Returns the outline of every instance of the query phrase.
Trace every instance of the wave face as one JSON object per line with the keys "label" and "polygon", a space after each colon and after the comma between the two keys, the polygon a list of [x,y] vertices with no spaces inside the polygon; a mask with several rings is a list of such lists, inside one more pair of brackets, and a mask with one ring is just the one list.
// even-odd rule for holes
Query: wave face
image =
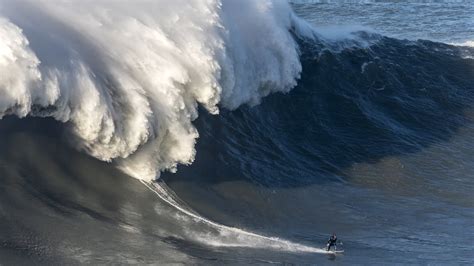
{"label": "wave face", "polygon": [[75,145],[96,158],[107,161],[116,160],[126,172],[138,178],[152,180],[161,170],[175,170],[177,163],[188,164],[193,161],[195,153],[194,146],[198,133],[190,122],[198,117],[197,108],[200,104],[211,113],[218,114],[218,104],[233,110],[243,104],[257,105],[262,97],[277,91],[287,91],[294,87],[301,71],[297,45],[289,31],[295,21],[289,5],[282,1],[172,1],[141,1],[137,3],[130,1],[7,1],[1,1],[0,18],[0,70],[2,74],[0,81],[0,118],[6,115],[51,117],[70,125]]}
{"label": "wave face", "polygon": [[[237,178],[268,187],[297,187],[333,181],[353,181],[355,168],[362,165],[375,164],[391,158],[415,154],[450,141],[472,125],[471,113],[474,96],[474,61],[468,58],[474,54],[473,48],[453,46],[429,41],[415,41],[399,40],[359,31],[356,38],[373,44],[367,46],[350,46],[354,39],[334,43],[329,48],[323,40],[317,41],[300,40],[302,66],[304,70],[298,85],[289,95],[272,95],[265,99],[263,104],[255,107],[244,107],[232,112],[225,111],[220,117],[203,116],[195,122],[201,133],[198,150],[203,152],[194,165],[182,168],[184,172],[165,177],[171,181],[175,178],[187,179],[197,173],[211,183]],[[379,179],[380,185],[390,185],[391,180]],[[465,163],[470,159],[458,154]],[[465,198],[470,193],[463,190]],[[466,147],[471,147],[466,138]],[[460,185],[454,181],[453,186]]]}
{"label": "wave face", "polygon": [[[469,58],[474,50],[468,47],[460,47],[428,41],[415,41],[399,40],[365,32],[359,32],[356,39],[372,43],[367,47],[352,39],[333,43],[330,47],[323,40],[309,41],[303,38],[299,41],[302,52],[301,58],[304,71],[298,85],[289,95],[273,95],[265,99],[262,105],[224,112],[220,117],[205,116],[196,121],[202,136],[199,150],[213,150],[215,157],[208,161],[221,160],[224,167],[234,166],[256,182],[272,186],[279,183],[270,176],[279,176],[283,185],[288,185],[289,180],[304,184],[305,177],[314,178],[314,173],[331,173],[336,175],[355,163],[366,161],[376,161],[384,157],[416,152],[439,142],[447,141],[461,128],[468,124],[471,118],[467,113],[472,107],[474,79],[474,62]],[[233,159],[225,162],[219,158]],[[271,174],[265,172],[279,170]]]}

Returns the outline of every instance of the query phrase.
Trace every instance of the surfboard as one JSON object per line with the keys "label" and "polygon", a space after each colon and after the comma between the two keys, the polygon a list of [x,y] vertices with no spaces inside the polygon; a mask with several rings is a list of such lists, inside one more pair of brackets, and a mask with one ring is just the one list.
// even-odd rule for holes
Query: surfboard
{"label": "surfboard", "polygon": [[344,250],[335,250],[337,251],[331,250],[333,251],[326,251],[328,255],[329,254],[334,254],[335,255],[344,253]]}

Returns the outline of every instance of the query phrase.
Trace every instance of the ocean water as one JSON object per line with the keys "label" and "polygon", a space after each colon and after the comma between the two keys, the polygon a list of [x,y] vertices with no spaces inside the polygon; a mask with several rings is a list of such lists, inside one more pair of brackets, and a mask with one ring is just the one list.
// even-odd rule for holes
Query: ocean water
{"label": "ocean water", "polygon": [[[0,265],[166,264],[219,265],[278,264],[301,265],[387,265],[398,264],[469,265],[474,263],[474,107],[474,5],[469,1],[232,1],[97,1],[0,1],[0,155]],[[332,255],[323,250],[328,237],[335,231],[345,254]]]}
{"label": "ocean water", "polygon": [[470,1],[453,1],[445,0],[435,1],[431,0],[425,1],[400,1],[394,0],[370,1],[344,1],[319,1],[293,0],[293,7],[298,14],[309,22],[313,24],[316,29],[331,36],[339,36],[344,37],[344,34],[357,29],[376,32],[392,38],[413,40],[422,39],[454,44],[472,45],[474,33],[474,21],[472,15],[474,11],[474,7]]}

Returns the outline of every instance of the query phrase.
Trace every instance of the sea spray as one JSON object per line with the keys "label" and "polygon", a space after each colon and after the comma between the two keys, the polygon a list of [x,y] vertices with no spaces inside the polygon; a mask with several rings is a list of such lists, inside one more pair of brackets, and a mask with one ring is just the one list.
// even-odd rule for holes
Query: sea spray
{"label": "sea spray", "polygon": [[19,116],[50,116],[71,126],[73,142],[78,148],[99,159],[106,161],[115,161],[129,174],[141,179],[152,180],[163,170],[176,170],[177,164],[190,164],[194,160],[195,152],[194,145],[199,135],[191,122],[198,117],[198,104],[216,115],[220,106],[233,110],[243,104],[258,104],[261,98],[273,92],[287,91],[294,87],[301,71],[297,45],[290,32],[300,22],[292,12],[289,4],[283,1],[226,1],[209,0],[195,1],[180,0],[176,1],[34,1],[22,0],[18,1],[0,0],[0,93],[0,116],[12,114]]}

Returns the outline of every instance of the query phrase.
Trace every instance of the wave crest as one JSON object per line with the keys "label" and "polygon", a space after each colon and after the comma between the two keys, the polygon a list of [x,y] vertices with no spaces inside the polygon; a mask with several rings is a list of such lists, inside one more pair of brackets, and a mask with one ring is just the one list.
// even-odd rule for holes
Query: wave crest
{"label": "wave crest", "polygon": [[296,20],[288,3],[281,1],[221,1],[213,0],[191,1],[73,1],[16,1],[0,0],[0,70],[3,74],[0,78],[0,116],[11,114],[21,116],[50,116],[70,124],[78,147],[100,160],[115,161],[129,174],[142,179],[152,180],[163,170],[175,170],[178,163],[189,164],[194,160],[194,146],[198,133],[191,122],[198,117],[198,104],[217,115],[219,105],[233,110],[243,104],[257,104],[262,97],[277,91],[287,91],[294,87],[301,71],[297,45],[290,32]]}

